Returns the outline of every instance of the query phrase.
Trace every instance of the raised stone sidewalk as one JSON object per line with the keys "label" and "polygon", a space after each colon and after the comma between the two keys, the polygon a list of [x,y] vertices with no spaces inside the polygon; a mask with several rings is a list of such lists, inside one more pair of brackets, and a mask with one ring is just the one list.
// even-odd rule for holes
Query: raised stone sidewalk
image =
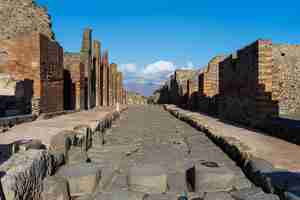
{"label": "raised stone sidewalk", "polygon": [[239,163],[245,172],[251,178],[256,178],[255,182],[269,192],[278,192],[278,190],[283,190],[288,191],[286,195],[294,195],[300,198],[300,146],[288,142],[268,135],[264,133],[234,124],[227,123],[216,118],[199,113],[185,110],[173,105],[164,105],[164,108],[176,117],[187,122],[194,127],[204,132],[227,153],[232,158]]}
{"label": "raised stone sidewalk", "polygon": [[82,125],[87,125],[94,131],[98,127],[99,123],[105,119],[115,111],[114,106],[109,108],[102,108],[97,110],[93,110],[77,112],[71,114],[63,115],[51,119],[43,120],[37,120],[33,122],[29,123],[25,123],[14,127],[7,132],[0,135],[1,139],[0,141],[0,145],[10,144],[19,140],[26,140],[35,139],[40,140],[47,148],[50,144],[50,142],[52,137],[60,132],[67,130],[74,130],[75,127]]}

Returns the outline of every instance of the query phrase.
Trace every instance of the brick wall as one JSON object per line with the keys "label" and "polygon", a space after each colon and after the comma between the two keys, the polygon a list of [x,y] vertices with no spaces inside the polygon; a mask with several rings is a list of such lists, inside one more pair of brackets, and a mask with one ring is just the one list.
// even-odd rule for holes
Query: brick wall
{"label": "brick wall", "polygon": [[[63,50],[57,42],[51,41],[45,36],[37,32],[22,34],[15,38],[0,41],[1,51],[7,57],[0,62],[0,71],[11,75],[13,79],[22,81],[26,80],[30,80],[33,82],[32,89],[33,93],[32,98],[32,112],[38,114],[41,112],[52,112],[61,111],[63,108],[63,97],[62,93],[63,81],[63,68],[62,64],[63,60]],[[52,88],[47,92],[46,86]],[[53,96],[57,97],[53,101]]]}
{"label": "brick wall", "polygon": [[219,113],[221,117],[253,126],[259,126],[265,119],[278,115],[278,107],[277,102],[272,99],[272,69],[273,65],[272,58],[272,42],[267,40],[258,40],[252,44],[238,51],[236,55],[231,55],[222,62],[220,64],[220,72],[219,78],[220,90]]}
{"label": "brick wall", "polygon": [[116,104],[117,100],[118,93],[117,88],[117,83],[118,85],[117,80],[118,82],[117,77],[117,64],[113,63],[110,65],[112,76],[111,74],[112,78],[112,103],[113,105]]}
{"label": "brick wall", "polygon": [[108,53],[109,52],[105,51],[102,57],[101,68],[100,73],[101,71],[101,93],[102,98],[101,105],[104,106],[108,106],[108,67],[109,63],[108,58]]}
{"label": "brick wall", "polygon": [[198,78],[198,83],[199,93],[197,97],[194,98],[198,98],[198,102],[195,105],[196,109],[201,111],[204,112],[212,114],[217,114],[218,110],[217,109],[218,105],[217,105],[219,90],[219,66],[220,62],[224,60],[226,56],[217,56],[210,60],[210,61],[207,66],[200,71]]}
{"label": "brick wall", "polygon": [[93,64],[95,67],[95,84],[96,102],[96,106],[101,106],[101,71],[100,73],[101,67],[101,45],[99,41],[94,41],[94,51],[93,60]]}
{"label": "brick wall", "polygon": [[94,102],[92,90],[92,85],[91,80],[92,74],[91,76],[92,64],[92,30],[88,28],[87,27],[84,31],[82,41],[82,45],[80,53],[81,58],[81,62],[84,64],[85,72],[85,108],[88,109],[92,107]]}

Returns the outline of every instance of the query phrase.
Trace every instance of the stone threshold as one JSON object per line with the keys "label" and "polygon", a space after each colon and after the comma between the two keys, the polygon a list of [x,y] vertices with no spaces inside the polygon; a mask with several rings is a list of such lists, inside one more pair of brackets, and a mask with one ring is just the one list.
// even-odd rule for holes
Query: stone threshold
{"label": "stone threshold", "polygon": [[265,192],[277,194],[283,199],[299,200],[300,198],[300,147],[296,145],[274,137],[258,132],[239,127],[219,121],[218,119],[194,112],[185,110],[173,105],[166,104],[163,108],[179,119],[188,123],[199,131],[203,132],[226,153],[240,166],[248,178],[257,186],[262,188]]}

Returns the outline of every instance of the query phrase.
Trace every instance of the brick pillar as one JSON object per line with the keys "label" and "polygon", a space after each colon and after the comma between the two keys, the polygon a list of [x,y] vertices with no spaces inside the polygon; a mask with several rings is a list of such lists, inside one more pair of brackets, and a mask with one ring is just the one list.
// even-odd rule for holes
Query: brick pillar
{"label": "brick pillar", "polygon": [[117,100],[117,64],[113,63],[110,65],[112,76],[112,103],[113,105],[116,104]]}
{"label": "brick pillar", "polygon": [[120,76],[118,84],[119,85],[119,89],[118,94],[119,92],[118,96],[121,98],[119,100],[121,104],[123,100],[122,99],[123,94],[122,96],[123,84],[123,75],[121,71],[120,74],[119,76]]}
{"label": "brick pillar", "polygon": [[83,36],[82,45],[80,54],[81,58],[81,62],[84,64],[85,68],[85,90],[86,88],[85,97],[85,107],[86,109],[90,109],[91,107],[91,98],[92,94],[91,79],[91,75],[92,55],[92,30],[88,28],[87,27],[84,31]]}
{"label": "brick pillar", "polygon": [[108,53],[109,52],[105,51],[102,57],[101,66],[100,75],[101,73],[101,105],[104,106],[108,106]]}
{"label": "brick pillar", "polygon": [[108,99],[108,106],[112,106],[113,105],[112,100],[112,82],[113,84],[112,77],[112,70],[109,64],[109,61],[107,64],[107,87],[108,97],[107,95]]}
{"label": "brick pillar", "polygon": [[94,52],[93,61],[95,68],[95,84],[96,101],[96,105],[97,107],[101,106],[101,87],[101,69],[101,46],[100,42],[95,40],[94,43]]}

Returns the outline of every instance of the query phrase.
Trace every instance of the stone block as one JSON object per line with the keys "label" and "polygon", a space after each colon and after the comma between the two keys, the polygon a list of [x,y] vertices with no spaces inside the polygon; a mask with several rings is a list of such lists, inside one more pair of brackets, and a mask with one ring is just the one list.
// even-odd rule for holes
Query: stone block
{"label": "stone block", "polygon": [[72,131],[63,131],[53,136],[51,139],[49,147],[49,150],[57,152],[61,152],[62,153],[66,156],[72,145],[75,143],[76,139],[76,132]]}
{"label": "stone block", "polygon": [[70,196],[69,191],[68,184],[67,180],[61,177],[50,176],[50,177],[45,178],[43,181],[43,186],[42,199],[45,200],[70,200]]}
{"label": "stone block", "polygon": [[150,193],[162,193],[167,192],[167,174],[165,170],[161,166],[157,165],[153,165],[147,164],[149,165],[136,166],[130,167],[128,175],[128,183],[131,190]]}
{"label": "stone block", "polygon": [[78,138],[76,146],[81,146],[84,151],[87,151],[90,147],[91,149],[92,143],[92,131],[90,127],[86,125],[81,125],[76,127],[75,126],[74,131],[78,132],[77,133],[77,138]]}
{"label": "stone block", "polygon": [[45,144],[44,146],[40,140],[33,139],[35,140],[26,140],[18,141],[17,144],[19,150],[22,151],[26,151],[30,149],[45,149]]}
{"label": "stone block", "polygon": [[212,162],[207,162],[203,163],[198,163],[196,164],[195,179],[195,188],[196,192],[199,191],[210,192],[229,191],[233,188],[235,179],[235,173],[231,170],[228,168],[224,166],[220,166],[216,163]]}
{"label": "stone block", "polygon": [[79,196],[87,194],[90,194],[94,192],[101,178],[101,171],[99,168],[92,164],[88,163],[84,163],[75,165],[68,166],[64,166],[60,168],[56,175],[57,176],[62,177],[67,179],[69,184],[71,197],[72,196]]}

